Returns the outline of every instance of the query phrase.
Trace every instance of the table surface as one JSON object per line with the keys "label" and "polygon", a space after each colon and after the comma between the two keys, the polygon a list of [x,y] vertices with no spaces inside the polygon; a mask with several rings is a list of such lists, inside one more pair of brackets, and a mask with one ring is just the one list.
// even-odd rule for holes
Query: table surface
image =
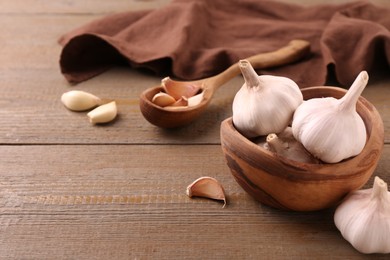
{"label": "table surface", "polygon": [[[139,94],[146,88],[159,84],[161,78],[124,67],[118,67],[79,85],[70,86],[60,73],[58,61],[61,48],[57,43],[58,37],[63,33],[109,13],[160,7],[168,4],[168,0],[82,0],[62,0],[52,1],[30,0],[0,0],[0,117],[0,258],[33,259],[61,258],[76,259],[206,259],[210,258],[227,259],[306,258],[326,259],[333,258],[348,259],[365,257],[350,246],[341,236],[333,222],[334,209],[308,213],[280,211],[260,204],[244,192],[234,180],[225,162],[220,145],[219,130],[221,121],[231,115],[231,105],[234,94],[242,84],[242,77],[235,78],[218,92],[204,115],[191,125],[176,130],[164,130],[149,124],[140,113],[138,103]],[[127,99],[127,104],[118,104],[119,116],[114,122],[103,126],[90,126],[85,113],[70,112],[60,102],[61,94],[71,89],[81,89],[101,97]],[[383,119],[385,128],[385,143],[383,155],[374,174],[390,183],[390,76],[385,73],[374,75],[363,95],[376,106]],[[188,184],[200,176],[211,176],[217,178],[225,188],[229,203],[224,209],[220,202],[199,198],[190,200],[185,193]],[[342,1],[296,0],[291,2],[306,4],[333,3]],[[377,4],[390,7],[388,0],[377,0]],[[365,187],[372,184],[371,178]]]}

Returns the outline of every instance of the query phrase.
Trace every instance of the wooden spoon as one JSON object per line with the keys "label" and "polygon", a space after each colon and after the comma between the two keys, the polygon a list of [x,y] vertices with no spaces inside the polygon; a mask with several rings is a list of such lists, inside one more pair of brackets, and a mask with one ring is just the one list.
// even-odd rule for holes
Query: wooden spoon
{"label": "wooden spoon", "polygon": [[[152,102],[153,96],[163,90],[162,86],[153,87],[146,90],[141,94],[139,103],[141,112],[147,121],[156,126],[164,128],[173,128],[186,125],[198,118],[208,105],[215,91],[221,86],[234,77],[240,74],[240,70],[237,62],[221,73],[211,77],[194,81],[174,81],[175,84],[186,85],[184,84],[199,85],[203,94],[203,99],[198,105],[190,107],[172,108],[166,107],[164,108],[157,105]],[[262,69],[284,65],[298,61],[310,52],[310,43],[303,40],[293,40],[285,46],[275,51],[266,53],[259,54],[252,56],[247,59],[255,69]]]}

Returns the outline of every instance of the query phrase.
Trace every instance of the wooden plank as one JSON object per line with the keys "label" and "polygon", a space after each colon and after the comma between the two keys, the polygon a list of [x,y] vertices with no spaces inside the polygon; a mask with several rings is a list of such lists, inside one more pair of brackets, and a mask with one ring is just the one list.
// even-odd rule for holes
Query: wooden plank
{"label": "wooden plank", "polygon": [[[49,258],[54,255],[66,258],[90,259],[95,258],[101,259],[144,258],[170,259],[195,258],[200,259],[221,258],[225,259],[270,258],[283,258],[348,259],[361,257],[341,236],[333,224],[333,209],[313,213],[284,212],[261,205],[248,196],[235,182],[226,165],[219,145],[163,146],[113,145],[49,146],[4,146],[0,147],[2,162],[0,166],[0,254],[3,258],[33,259]],[[185,194],[186,185],[201,176],[215,176],[224,186],[230,202],[224,210],[219,202],[203,199],[190,199]],[[388,144],[375,174],[390,182],[390,148]]]}
{"label": "wooden plank", "polygon": [[[149,74],[132,71],[128,68],[122,69],[116,69],[72,88],[68,84],[61,75],[58,66],[58,61],[61,48],[56,42],[59,34],[84,23],[88,19],[97,18],[93,16],[34,16],[32,22],[30,17],[23,16],[19,17],[2,16],[0,20],[5,21],[6,26],[0,28],[0,36],[4,44],[0,50],[3,61],[0,65],[1,93],[0,102],[6,106],[0,112],[4,123],[0,128],[0,143],[109,143],[125,143],[156,142],[177,143],[187,139],[198,143],[213,142],[218,142],[219,132],[219,122],[226,118],[230,112],[230,107],[220,108],[221,104],[228,102],[223,97],[227,97],[231,100],[232,92],[221,92],[223,99],[216,98],[211,106],[208,115],[190,127],[176,131],[164,131],[149,124],[140,114],[138,106],[138,97],[144,89],[159,84],[161,77],[153,77]],[[124,105],[120,105],[120,115],[117,121],[109,127],[93,127],[88,124],[84,113],[75,113],[68,111],[60,104],[59,99],[62,93],[76,88],[91,92],[102,97],[127,99]],[[20,37],[12,37],[15,31],[20,32]],[[48,134],[47,127],[53,129]],[[52,28],[50,24],[59,24]],[[44,37],[35,37],[42,34]]]}
{"label": "wooden plank", "polygon": [[[204,115],[191,125],[180,129],[172,130],[166,130],[155,127],[145,120],[139,110],[138,101],[139,95],[145,89],[159,83],[159,78],[126,69],[115,69],[76,87],[69,87],[60,74],[54,70],[12,70],[0,75],[0,80],[6,83],[0,86],[0,103],[4,105],[0,111],[0,116],[4,123],[0,125],[0,143],[219,143],[219,126],[221,121],[231,115],[231,104],[235,91],[242,83],[242,78],[235,79],[220,90]],[[108,98],[127,99],[118,103],[119,115],[116,121],[108,125],[102,126],[91,126],[84,112],[72,112],[67,110],[60,101],[60,95],[72,89],[81,89],[102,97]],[[24,77],[19,77],[22,72]]]}
{"label": "wooden plank", "polygon": [[[219,90],[207,110],[199,119],[189,126],[173,130],[161,129],[152,125],[144,119],[139,109],[138,102],[139,94],[148,87],[158,84],[160,78],[151,76],[138,71],[134,71],[124,68],[116,68],[75,87],[70,87],[56,70],[10,70],[0,76],[0,81],[4,82],[0,87],[0,103],[2,107],[0,114],[3,124],[0,124],[0,143],[18,144],[29,143],[35,144],[44,143],[52,144],[71,143],[137,143],[159,143],[163,144],[184,143],[219,143],[219,130],[220,122],[231,115],[231,106],[234,95],[242,83],[242,78],[238,76]],[[85,112],[72,112],[67,110],[60,101],[60,95],[72,89],[79,89],[93,93],[101,97],[119,99],[119,118],[109,125],[101,126],[93,126],[89,124]],[[377,107],[384,121],[386,142],[390,143],[390,108],[389,104],[390,90],[386,81],[369,85],[363,95]]]}
{"label": "wooden plank", "polygon": [[[171,131],[163,130],[146,123],[138,109],[138,97],[142,90],[159,83],[160,77],[127,68],[116,68],[89,81],[73,87],[66,83],[58,69],[58,59],[61,48],[56,42],[60,34],[112,12],[150,8],[158,8],[167,4],[170,0],[82,0],[45,1],[41,0],[0,1],[0,37],[1,47],[0,80],[0,257],[6,259],[49,259],[55,257],[74,259],[251,259],[266,258],[349,259],[362,257],[339,234],[333,223],[333,209],[312,213],[283,212],[259,204],[246,194],[233,179],[225,162],[219,144],[219,122],[231,115],[231,103],[234,95],[243,82],[239,76],[218,91],[206,114],[191,126]],[[104,97],[127,99],[119,105],[120,113],[118,120],[106,126],[92,127],[87,121],[84,113],[76,113],[66,110],[59,101],[61,94],[69,89],[82,89]],[[230,202],[224,210],[220,203],[204,199],[189,199],[185,194],[185,188],[192,180],[205,175],[216,177],[225,187]],[[378,109],[384,118],[386,141],[390,142],[389,76],[370,85],[364,94]],[[390,182],[390,146],[386,144],[384,153],[375,174]],[[297,3],[316,4],[324,0],[290,0]],[[389,5],[387,0],[374,1]],[[338,3],[342,1],[330,0],[326,3]]]}
{"label": "wooden plank", "polygon": [[2,1],[0,4],[0,13],[11,14],[42,14],[53,13],[62,14],[66,13],[79,14],[84,13],[88,14],[95,13],[105,14],[109,13],[129,10],[130,11],[134,10],[135,11],[139,10],[160,8],[168,4],[171,0],[130,0],[126,1],[120,0],[112,0],[108,1],[104,0],[85,0],[83,1],[71,0],[49,1],[41,0],[17,0],[13,1]]}
{"label": "wooden plank", "polygon": [[[85,0],[81,1],[73,0],[49,1],[41,0],[15,0],[13,1],[2,1],[0,4],[0,13],[11,14],[19,14],[23,13],[30,14],[37,14],[56,13],[60,14],[67,13],[79,14],[86,13],[88,14],[93,13],[108,14],[106,13],[118,12],[126,10],[139,10],[160,8],[170,3],[170,0],[130,0],[126,1],[120,0],[112,0],[108,1],[102,0]],[[323,4],[325,0],[284,0],[285,2],[311,6],[309,5]],[[372,0],[369,2],[382,6],[390,6],[390,3],[386,0]],[[356,0],[327,0],[326,4],[337,4],[354,1]]]}
{"label": "wooden plank", "polygon": [[31,68],[38,69],[59,68],[58,64],[61,48],[57,41],[61,35],[75,28],[101,17],[100,15],[67,15],[61,16],[52,14],[46,15],[34,15],[30,16],[26,15],[0,15],[0,21],[2,25],[0,28],[0,41],[2,44],[2,48],[0,48],[0,54],[2,58],[0,65],[0,69],[20,69]]}

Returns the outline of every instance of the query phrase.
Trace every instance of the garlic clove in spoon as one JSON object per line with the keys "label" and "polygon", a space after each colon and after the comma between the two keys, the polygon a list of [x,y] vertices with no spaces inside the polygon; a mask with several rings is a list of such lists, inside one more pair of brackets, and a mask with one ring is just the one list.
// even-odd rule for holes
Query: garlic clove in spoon
{"label": "garlic clove in spoon", "polygon": [[303,96],[297,84],[291,79],[284,77],[266,75],[258,76],[249,61],[245,60],[239,60],[239,66],[244,77],[245,83],[236,94],[233,101],[233,121],[235,128],[248,138],[265,135],[272,133],[278,133],[284,130],[291,122],[294,111],[303,102]]}
{"label": "garlic clove in spoon", "polygon": [[201,89],[198,85],[186,83],[182,83],[174,82],[168,77],[162,79],[161,84],[166,93],[173,97],[175,100],[179,100],[183,96],[187,98],[194,96]]}
{"label": "garlic clove in spoon", "polygon": [[182,97],[178,100],[174,102],[171,106],[178,107],[184,106],[184,107],[188,105],[188,100],[187,98],[183,96],[184,97]]}
{"label": "garlic clove in spoon", "polygon": [[387,184],[383,180],[376,176],[374,181],[373,188],[351,192],[337,208],[334,215],[334,221],[336,226],[339,230],[344,238],[356,249],[360,252],[368,254],[375,253],[390,253],[390,195]]}
{"label": "garlic clove in spoon", "polygon": [[67,108],[74,111],[84,111],[95,107],[102,104],[102,100],[98,97],[90,93],[83,91],[77,90],[74,90],[63,93],[61,97],[61,101],[64,105]]}
{"label": "garlic clove in spoon", "polygon": [[356,111],[356,104],[358,99],[368,82],[368,72],[362,71],[357,77],[348,91],[340,100],[332,97],[320,98],[314,98],[303,102],[295,111],[292,124],[292,129],[294,137],[312,154],[323,161],[329,163],[336,163],[342,160],[359,154],[363,149],[366,142],[366,130],[365,125],[361,117]]}
{"label": "garlic clove in spoon", "polygon": [[163,107],[170,106],[168,105],[173,105],[176,101],[173,97],[163,92],[158,92],[160,93],[155,94],[152,99],[152,102],[157,105]]}
{"label": "garlic clove in spoon", "polygon": [[113,101],[112,102],[102,105],[89,112],[87,115],[89,119],[90,123],[95,124],[107,123],[113,120],[114,120],[117,115],[117,108],[116,103],[117,102]]}
{"label": "garlic clove in spoon", "polygon": [[186,190],[186,193],[190,198],[194,196],[208,198],[218,200],[222,200],[224,203],[223,207],[227,206],[226,205],[226,199],[223,187],[222,186],[215,178],[209,177],[205,176],[207,177],[201,177],[197,179],[188,186]]}
{"label": "garlic clove in spoon", "polygon": [[202,91],[202,92],[198,94],[188,98],[188,106],[191,107],[197,106],[199,104],[203,101],[204,97],[204,91]]}

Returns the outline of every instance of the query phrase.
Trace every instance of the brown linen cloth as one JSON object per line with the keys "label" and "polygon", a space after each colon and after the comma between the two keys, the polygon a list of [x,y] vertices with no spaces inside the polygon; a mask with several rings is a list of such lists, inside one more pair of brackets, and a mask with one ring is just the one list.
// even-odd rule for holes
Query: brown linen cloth
{"label": "brown linen cloth", "polygon": [[387,68],[390,60],[390,9],[379,7],[365,1],[336,5],[321,5],[306,7],[282,2],[259,0],[175,0],[166,6],[157,10],[132,11],[109,15],[101,19],[94,21],[64,35],[58,40],[63,47],[60,59],[61,71],[69,82],[76,83],[89,79],[117,64],[126,63],[133,67],[148,68],[162,76],[168,75],[187,80],[201,78],[213,75],[222,71],[240,59],[259,53],[271,51],[281,47],[293,39],[305,39],[312,43],[312,53],[307,59],[291,65],[260,71],[263,74],[282,75],[292,78],[302,87],[325,84],[329,70],[335,72],[338,82],[347,87],[361,70],[371,71],[376,63]]}

